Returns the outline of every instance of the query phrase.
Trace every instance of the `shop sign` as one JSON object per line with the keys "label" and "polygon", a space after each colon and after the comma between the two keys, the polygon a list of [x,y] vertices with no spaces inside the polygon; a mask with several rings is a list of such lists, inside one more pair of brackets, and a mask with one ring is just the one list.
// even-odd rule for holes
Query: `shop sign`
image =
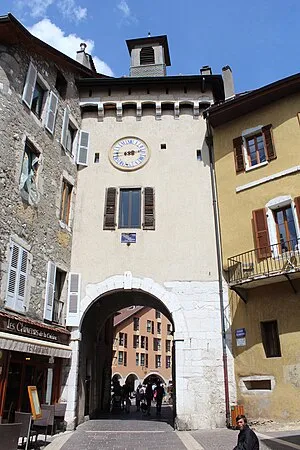
{"label": "shop sign", "polygon": [[244,328],[240,328],[235,330],[236,343],[237,347],[246,346],[246,329]]}
{"label": "shop sign", "polygon": [[136,233],[121,233],[121,243],[131,244],[132,243],[136,243]]}
{"label": "shop sign", "polygon": [[69,335],[64,333],[60,333],[49,328],[40,327],[36,325],[31,324],[18,319],[0,316],[0,331],[8,332],[23,336],[49,341],[55,343],[68,344],[69,340]]}

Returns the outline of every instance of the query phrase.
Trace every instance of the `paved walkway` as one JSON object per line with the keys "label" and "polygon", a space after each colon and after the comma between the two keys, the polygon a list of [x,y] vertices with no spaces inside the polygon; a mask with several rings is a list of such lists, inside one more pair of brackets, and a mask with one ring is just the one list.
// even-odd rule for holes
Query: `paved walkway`
{"label": "paved walkway", "polygon": [[[145,450],[230,450],[236,445],[238,432],[226,429],[204,430],[185,432],[174,431],[171,424],[172,414],[171,408],[165,407],[162,412],[162,418],[156,418],[154,407],[150,417],[144,416],[140,413],[135,413],[103,416],[97,420],[90,420],[78,426],[74,432],[67,432],[55,437],[52,442],[45,447],[46,450]],[[264,432],[259,429],[257,433],[260,440],[260,450],[300,450],[300,431]]]}

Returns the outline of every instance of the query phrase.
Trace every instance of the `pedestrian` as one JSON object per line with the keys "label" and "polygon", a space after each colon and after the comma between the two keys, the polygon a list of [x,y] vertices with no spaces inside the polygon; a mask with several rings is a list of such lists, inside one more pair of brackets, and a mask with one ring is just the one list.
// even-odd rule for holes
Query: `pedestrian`
{"label": "pedestrian", "polygon": [[148,383],[146,387],[145,395],[147,404],[147,415],[150,415],[151,405],[151,404],[153,397],[153,393],[152,384],[149,380]]}
{"label": "pedestrian", "polygon": [[162,401],[165,394],[164,389],[160,382],[161,381],[158,381],[154,392],[154,397],[156,401],[156,414],[160,416],[161,412]]}
{"label": "pedestrian", "polygon": [[247,418],[243,415],[239,415],[236,417],[236,421],[237,427],[240,431],[238,436],[238,440],[237,445],[233,450],[259,450],[259,441],[256,435],[253,430],[251,430],[247,423]]}
{"label": "pedestrian", "polygon": [[141,396],[141,392],[142,386],[140,383],[137,387],[135,394],[136,404],[136,411],[140,411]]}
{"label": "pedestrian", "polygon": [[130,389],[129,385],[125,382],[122,389],[123,397],[123,402],[124,408],[126,413],[129,413],[130,411],[131,402],[130,397]]}

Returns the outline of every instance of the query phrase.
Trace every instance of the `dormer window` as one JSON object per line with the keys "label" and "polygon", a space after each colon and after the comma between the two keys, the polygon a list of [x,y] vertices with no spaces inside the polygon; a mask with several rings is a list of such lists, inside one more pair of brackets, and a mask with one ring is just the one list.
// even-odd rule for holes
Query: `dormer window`
{"label": "dormer window", "polygon": [[150,47],[144,47],[141,49],[140,56],[140,65],[144,65],[153,64],[155,63],[154,51],[153,47],[149,46]]}

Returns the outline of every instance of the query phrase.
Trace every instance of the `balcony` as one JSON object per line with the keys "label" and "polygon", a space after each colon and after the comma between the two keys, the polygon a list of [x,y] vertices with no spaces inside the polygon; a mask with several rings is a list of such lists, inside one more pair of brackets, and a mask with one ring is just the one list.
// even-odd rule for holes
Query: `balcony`
{"label": "balcony", "polygon": [[293,280],[300,277],[300,239],[297,240],[282,242],[262,248],[257,248],[228,258],[228,282],[230,287],[234,290],[246,301],[245,295],[245,290],[251,288],[267,284],[284,281],[288,280],[296,294]]}

